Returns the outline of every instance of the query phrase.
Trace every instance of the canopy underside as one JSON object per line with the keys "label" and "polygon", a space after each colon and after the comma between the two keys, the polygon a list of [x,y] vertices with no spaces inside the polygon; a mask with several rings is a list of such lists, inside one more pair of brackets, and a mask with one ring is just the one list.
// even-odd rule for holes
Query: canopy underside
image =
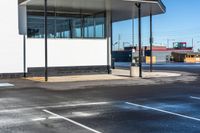
{"label": "canopy underside", "polygon": [[[165,7],[161,1],[159,0],[48,0],[48,11],[55,11],[55,10],[59,12],[70,12],[74,13],[82,11],[81,12],[86,14],[89,13],[94,13],[104,11],[111,11],[112,13],[112,19],[114,22],[119,21],[121,21],[133,18],[133,17],[137,19],[138,15],[136,3],[141,3],[141,15],[142,17],[149,16],[151,12],[153,14],[151,15],[156,15],[160,14],[165,13]],[[19,4],[22,5],[26,5],[28,9],[29,10],[42,11],[44,8],[44,0],[19,0]]]}

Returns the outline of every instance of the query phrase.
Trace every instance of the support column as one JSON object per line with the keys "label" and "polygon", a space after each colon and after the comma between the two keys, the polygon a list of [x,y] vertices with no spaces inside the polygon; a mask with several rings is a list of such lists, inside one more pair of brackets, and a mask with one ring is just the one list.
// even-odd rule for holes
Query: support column
{"label": "support column", "polygon": [[26,76],[26,35],[24,35],[23,38],[23,57],[24,57],[23,61],[24,65],[23,64],[24,74],[24,79]]}
{"label": "support column", "polygon": [[107,11],[106,14],[106,29],[107,33],[106,31],[107,41],[107,68],[108,74],[111,74],[111,45],[112,47],[111,43],[111,39],[112,31],[111,32],[112,28],[111,26],[112,24],[111,15],[111,11]]}
{"label": "support column", "polygon": [[110,56],[111,60],[111,68],[114,69],[115,69],[115,60],[113,60],[113,29],[112,20],[112,16],[111,18],[111,29],[110,27],[111,31],[111,48],[110,46],[111,50],[110,48],[111,52],[111,58]]}
{"label": "support column", "polygon": [[150,14],[150,72],[154,71],[153,70],[153,54],[152,50],[153,44],[153,37],[152,24],[152,11]]}
{"label": "support column", "polygon": [[139,51],[139,77],[142,77],[142,48],[141,33],[141,3],[137,3],[136,5],[138,8],[138,37]]}
{"label": "support column", "polygon": [[134,44],[134,18],[132,18],[132,43],[133,49],[135,47]]}
{"label": "support column", "polygon": [[48,33],[47,20],[48,22],[47,17],[47,0],[44,0],[44,26],[45,40],[45,80],[47,83],[48,79]]}
{"label": "support column", "polygon": [[[134,28],[134,18],[135,18],[135,14],[134,14],[134,7],[133,7],[133,9],[132,9],[132,46],[133,46],[133,50],[135,46],[134,43],[136,43],[134,42],[134,30],[136,29]],[[131,66],[133,66],[133,52],[131,52]],[[134,6],[134,5],[133,5]]]}
{"label": "support column", "polygon": [[[135,42],[134,37],[135,32],[134,29],[135,29],[134,26],[135,24],[134,23],[135,13],[134,15],[135,11],[133,7],[132,12],[132,43],[133,49],[135,47],[134,42],[135,44],[134,40]],[[133,6],[134,6],[134,5],[133,4]]]}

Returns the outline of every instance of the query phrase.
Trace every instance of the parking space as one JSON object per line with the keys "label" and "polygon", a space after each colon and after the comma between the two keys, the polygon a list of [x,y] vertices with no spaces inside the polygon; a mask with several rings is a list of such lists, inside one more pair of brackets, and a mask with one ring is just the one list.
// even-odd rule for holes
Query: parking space
{"label": "parking space", "polygon": [[[26,82],[29,86],[24,85],[25,81],[20,80],[15,82],[5,81],[19,87],[17,89],[4,87],[0,91],[0,132],[5,133],[86,133],[165,133],[200,133],[200,87],[199,82],[200,78],[198,74],[200,69],[191,68],[185,70],[188,74],[178,77],[163,78],[143,79],[134,81],[133,84],[126,85],[127,81],[123,80],[124,84],[113,85],[111,81],[107,81],[107,85],[104,80],[100,86],[97,81],[92,84],[97,84],[96,86],[74,89],[65,89],[70,85],[67,83],[54,83],[52,87],[51,84],[40,84],[30,81]],[[164,68],[170,71],[173,68]],[[148,84],[152,82],[156,82],[156,84]],[[47,89],[50,85],[53,89]],[[73,83],[76,84],[83,84],[82,83]],[[172,70],[176,71],[177,68]]]}
{"label": "parking space", "polygon": [[14,133],[23,132],[29,133],[36,132],[44,132],[73,133],[71,132],[78,133],[119,133],[137,132],[160,133],[162,130],[162,133],[177,132],[181,133],[196,132],[200,131],[199,123],[200,125],[200,97],[194,96],[181,96],[179,97],[168,97],[156,99],[142,99],[127,101],[111,101],[95,102],[75,104],[66,104],[58,105],[23,108],[18,109],[0,110],[0,130],[5,133],[16,132]]}

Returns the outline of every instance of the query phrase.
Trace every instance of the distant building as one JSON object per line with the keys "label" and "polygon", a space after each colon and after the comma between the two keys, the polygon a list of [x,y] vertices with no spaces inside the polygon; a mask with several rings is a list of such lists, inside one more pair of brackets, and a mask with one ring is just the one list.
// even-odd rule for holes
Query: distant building
{"label": "distant building", "polygon": [[200,63],[200,52],[172,52],[172,56],[173,56],[175,62],[179,62],[192,63]]}
{"label": "distant building", "polygon": [[[189,53],[193,52],[193,47],[187,47],[187,43],[185,41],[184,43],[182,42],[180,43],[176,43],[177,44],[176,46],[174,42],[174,44],[173,48],[168,48],[164,46],[153,46],[152,51],[153,49],[153,57],[154,55],[156,59],[156,63],[165,63],[170,61],[174,61],[173,58],[174,58],[172,54],[172,53],[177,52],[175,53],[180,53],[184,52],[185,53]],[[145,50],[145,54],[146,52],[145,56],[150,56],[150,47],[146,47]]]}
{"label": "distant building", "polygon": [[[172,53],[177,52],[177,53],[181,52],[180,53],[184,52],[185,53],[189,53],[193,52],[193,47],[187,47],[187,43],[183,42],[177,44],[180,44],[178,45],[174,45],[173,48],[168,48],[165,46],[153,46],[152,49],[153,53],[152,53],[156,60],[156,63],[165,63],[171,60],[172,62],[173,58]],[[113,58],[115,58],[115,61],[118,62],[131,62],[132,54],[132,49],[136,49],[135,55],[138,55],[138,48],[129,47],[125,47],[124,50],[118,51],[113,51]],[[144,48],[143,46],[143,57],[148,56],[150,56],[150,48],[149,46],[145,46]],[[143,61],[145,61],[145,58],[143,58]]]}

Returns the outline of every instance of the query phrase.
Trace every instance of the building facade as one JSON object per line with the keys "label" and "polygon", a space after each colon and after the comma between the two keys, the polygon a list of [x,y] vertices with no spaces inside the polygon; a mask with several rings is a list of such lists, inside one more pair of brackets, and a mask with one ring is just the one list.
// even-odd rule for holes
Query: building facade
{"label": "building facade", "polygon": [[[32,76],[44,75],[45,61],[48,60],[48,68],[50,75],[57,75],[86,72],[87,73],[95,72],[100,73],[106,73],[110,71],[111,60],[112,28],[112,23],[138,17],[138,11],[135,5],[137,3],[142,3],[141,13],[141,17],[148,16],[150,12],[154,15],[160,14],[165,12],[165,8],[162,2],[158,0],[147,0],[143,1],[139,0],[81,0],[47,0],[47,8],[46,12],[47,20],[47,35],[45,33],[44,18],[45,0],[7,0],[2,2],[2,6],[0,15],[3,19],[0,23],[1,28],[0,35],[1,33],[0,43],[1,41],[0,57],[1,61],[0,68],[0,73],[1,77],[11,77],[22,76],[25,74]],[[48,47],[45,47],[45,35],[48,37]],[[47,57],[45,57],[45,50],[48,50]]]}

